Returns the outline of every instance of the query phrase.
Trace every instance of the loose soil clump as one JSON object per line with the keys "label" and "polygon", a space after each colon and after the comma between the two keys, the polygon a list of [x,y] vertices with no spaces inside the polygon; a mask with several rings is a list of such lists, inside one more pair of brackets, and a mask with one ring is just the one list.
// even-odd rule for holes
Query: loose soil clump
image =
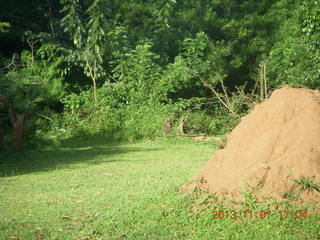
{"label": "loose soil clump", "polygon": [[255,107],[252,112],[242,118],[240,122],[228,136],[225,147],[217,151],[215,155],[195,177],[199,181],[195,184],[201,189],[236,199],[242,198],[241,192],[250,191],[260,198],[272,197],[280,199],[296,196],[298,201],[307,202],[320,202],[320,187],[320,92],[301,88],[294,88],[286,86],[273,92],[270,98]]}

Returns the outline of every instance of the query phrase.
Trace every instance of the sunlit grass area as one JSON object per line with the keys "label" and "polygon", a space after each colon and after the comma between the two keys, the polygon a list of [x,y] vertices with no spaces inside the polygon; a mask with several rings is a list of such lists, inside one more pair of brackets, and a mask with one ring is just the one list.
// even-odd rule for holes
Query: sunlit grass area
{"label": "sunlit grass area", "polygon": [[[59,149],[50,149],[34,152],[19,156],[1,156],[0,201],[0,239],[220,239],[319,239],[320,223],[320,215],[310,214],[306,218],[296,219],[291,213],[300,208],[290,209],[290,214],[285,218],[271,210],[271,215],[263,219],[255,218],[234,220],[230,218],[212,219],[214,207],[222,209],[223,205],[215,205],[214,200],[209,196],[205,198],[198,192],[187,195],[180,192],[178,188],[196,173],[214,153],[214,144],[181,139],[162,139],[132,143],[111,141],[99,138],[91,139],[76,139],[65,141]],[[250,208],[266,209],[267,205],[254,205]],[[196,211],[198,205],[203,205]]]}

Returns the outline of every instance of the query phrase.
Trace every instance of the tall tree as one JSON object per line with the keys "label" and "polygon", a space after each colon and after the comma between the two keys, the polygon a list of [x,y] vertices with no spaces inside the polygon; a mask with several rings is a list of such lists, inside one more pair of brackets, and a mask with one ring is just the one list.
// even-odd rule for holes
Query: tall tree
{"label": "tall tree", "polygon": [[109,29],[108,18],[107,18],[109,10],[104,0],[95,0],[86,11],[87,21],[82,19],[81,11],[81,7],[78,0],[68,0],[62,11],[65,15],[61,22],[65,32],[68,33],[69,37],[72,41],[76,51],[71,52],[70,58],[82,66],[86,75],[91,78],[93,86],[94,100],[96,104],[98,100],[96,92],[97,86],[97,80],[102,77],[105,73],[103,66],[105,53],[107,46],[106,47],[107,38],[106,34]]}

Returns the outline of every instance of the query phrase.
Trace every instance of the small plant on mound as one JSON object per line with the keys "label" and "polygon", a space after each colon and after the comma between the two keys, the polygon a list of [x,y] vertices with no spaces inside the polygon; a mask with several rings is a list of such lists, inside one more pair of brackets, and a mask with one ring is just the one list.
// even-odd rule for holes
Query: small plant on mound
{"label": "small plant on mound", "polygon": [[286,192],[284,193],[283,194],[283,198],[284,198],[291,201],[296,201],[300,199],[300,193],[298,192]]}
{"label": "small plant on mound", "polygon": [[304,177],[304,176],[294,180],[295,183],[299,185],[300,191],[315,191],[319,193],[320,193],[320,188],[319,183],[316,183],[312,181],[313,180],[309,178],[311,177]]}
{"label": "small plant on mound", "polygon": [[253,193],[250,191],[242,191],[241,194],[243,195],[244,199],[245,200],[241,201],[242,205],[245,207],[247,207],[251,209],[256,209],[258,204],[259,203],[257,198],[254,193]]}

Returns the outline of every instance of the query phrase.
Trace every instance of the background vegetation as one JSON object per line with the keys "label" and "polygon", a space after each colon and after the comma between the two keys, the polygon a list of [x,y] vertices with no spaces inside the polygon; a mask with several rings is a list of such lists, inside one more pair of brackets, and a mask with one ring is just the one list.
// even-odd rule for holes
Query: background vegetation
{"label": "background vegetation", "polygon": [[[244,192],[244,201],[239,202],[239,211],[248,210],[258,213],[262,210],[272,212],[269,217],[260,220],[258,214],[247,220],[242,214],[239,219],[212,219],[214,209],[233,211],[212,195],[198,191],[185,195],[175,190],[200,169],[214,151],[212,143],[191,141],[187,138],[156,138],[163,135],[163,121],[170,117],[173,128],[169,135],[177,135],[183,122],[185,134],[224,135],[259,101],[263,101],[272,90],[286,84],[319,89],[320,71],[320,2],[315,0],[158,0],[0,0],[0,229],[0,239],[236,239],[319,239],[319,212],[317,207],[291,205],[290,201],[279,202],[272,199],[261,203],[250,193]],[[301,191],[307,189],[320,190],[309,179],[297,179]],[[306,218],[297,218],[294,214],[298,210],[308,211]],[[280,214],[283,210],[291,213],[285,217]],[[20,153],[23,149],[25,154],[11,154],[13,150]],[[127,142],[144,138],[149,140]]]}
{"label": "background vegetation", "polygon": [[162,134],[162,124],[165,117],[170,117],[176,130],[182,118],[186,122],[185,129],[187,133],[202,133],[217,135],[227,132],[257,101],[263,100],[269,91],[285,84],[319,89],[320,65],[320,10],[318,1],[264,0],[196,0],[131,1],[117,0],[65,0],[31,1],[2,0],[0,11],[0,95],[9,102],[13,118],[8,117],[8,106],[0,105],[0,135],[2,148],[20,137],[10,134],[18,126],[17,118],[19,114],[24,116],[24,131],[25,145],[36,147],[40,138],[56,142],[61,137],[101,134],[124,139],[153,138]]}

